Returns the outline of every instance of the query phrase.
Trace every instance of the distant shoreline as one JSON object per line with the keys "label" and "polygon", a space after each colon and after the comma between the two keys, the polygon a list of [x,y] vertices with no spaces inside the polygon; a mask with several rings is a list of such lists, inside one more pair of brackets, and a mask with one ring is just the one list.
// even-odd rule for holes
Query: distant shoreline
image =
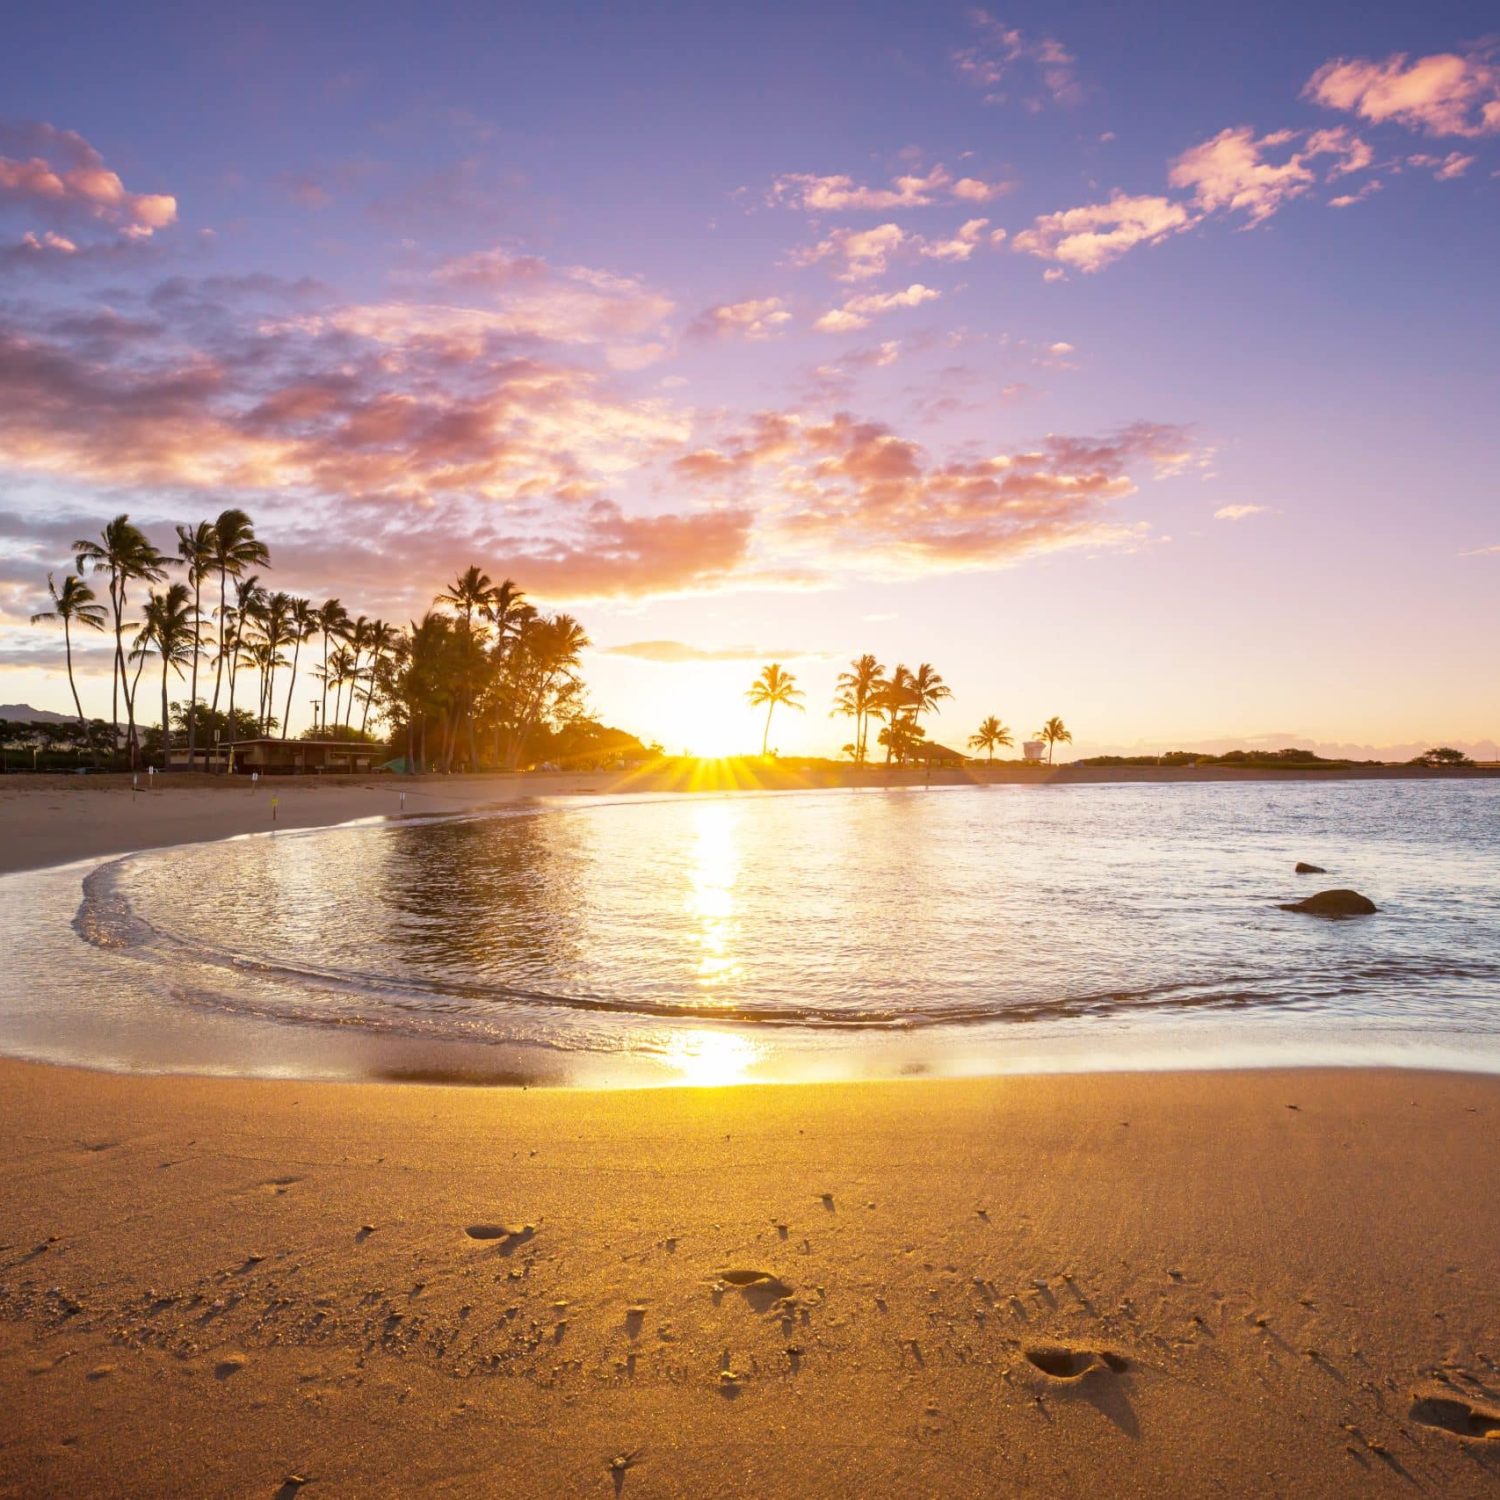
{"label": "distant shoreline", "polygon": [[996,786],[1056,787],[1117,784],[1190,784],[1231,782],[1470,781],[1500,778],[1500,765],[1445,768],[1403,765],[1349,766],[1326,770],[1200,766],[1033,766],[1015,762],[935,769],[862,767],[826,762],[746,760],[712,762],[670,761],[624,773],[548,772],[408,776],[382,775],[265,778],[259,781],[181,772],[140,780],[137,792],[128,773],[91,776],[16,773],[0,777],[0,874],[271,830],[321,827],[368,817],[472,812],[535,799],[707,792]]}

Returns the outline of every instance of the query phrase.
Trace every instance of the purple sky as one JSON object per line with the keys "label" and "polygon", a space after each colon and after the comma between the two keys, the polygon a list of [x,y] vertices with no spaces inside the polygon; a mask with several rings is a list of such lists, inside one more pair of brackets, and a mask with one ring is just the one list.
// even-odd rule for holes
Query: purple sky
{"label": "purple sky", "polygon": [[[34,7],[8,18],[0,128],[0,699],[66,708],[59,636],[24,625],[72,541],[123,509],[166,541],[172,526],[241,503],[273,546],[274,585],[403,622],[471,560],[586,622],[593,707],[671,749],[751,749],[759,733],[742,691],[763,661],[781,659],[807,688],[809,711],[777,723],[781,751],[838,751],[848,726],[826,715],[834,675],[856,653],[937,665],[956,693],[930,732],[958,744],[991,712],[1024,734],[1055,712],[1075,729],[1075,752],[1259,738],[1384,747],[1500,738],[1500,441],[1495,420],[1500,58],[1488,5],[1210,6],[514,6],[255,6],[253,16],[188,5]],[[84,653],[86,707],[107,703],[107,657]]]}

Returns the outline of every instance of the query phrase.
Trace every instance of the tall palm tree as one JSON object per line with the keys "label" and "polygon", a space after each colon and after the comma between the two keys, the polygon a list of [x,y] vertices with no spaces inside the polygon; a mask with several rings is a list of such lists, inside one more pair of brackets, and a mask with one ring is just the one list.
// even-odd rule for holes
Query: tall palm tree
{"label": "tall palm tree", "polygon": [[217,534],[213,523],[204,520],[193,527],[180,524],[176,527],[178,559],[185,565],[188,584],[192,588],[194,620],[200,627],[194,634],[194,651],[186,725],[189,769],[193,764],[196,745],[196,722],[198,702],[198,672],[201,653],[201,591],[204,579],[211,576],[217,564]]}
{"label": "tall palm tree", "polygon": [[451,584],[435,597],[434,604],[453,606],[460,616],[465,660],[464,686],[464,709],[471,771],[477,762],[474,726],[474,705],[476,693],[473,669],[477,652],[473,627],[476,613],[482,617],[497,601],[498,586],[479,566],[471,565]]}
{"label": "tall palm tree", "polygon": [[330,598],[317,610],[319,630],[322,636],[323,654],[321,719],[325,730],[328,726],[327,697],[329,677],[329,659],[333,639],[342,637],[350,622],[348,611],[337,598]]}
{"label": "tall palm tree", "polygon": [[359,682],[361,657],[367,645],[370,621],[361,614],[351,623],[345,635],[353,661],[345,678],[350,687],[348,702],[340,708],[341,698],[336,700],[335,720],[346,728],[351,727],[355,696],[355,688]]}
{"label": "tall palm tree", "polygon": [[850,669],[840,675],[837,681],[835,703],[836,711],[854,717],[856,730],[852,758],[861,765],[867,758],[868,721],[878,704],[880,694],[885,685],[884,668],[873,654],[864,654],[850,663]]}
{"label": "tall palm tree", "polygon": [[[269,566],[269,548],[255,536],[253,523],[247,513],[235,507],[221,512],[214,523],[214,570],[218,573],[220,586],[219,615],[219,635],[214,696],[211,710],[217,713],[224,666],[227,658],[232,678],[239,651],[229,651],[227,637],[229,624],[227,590],[229,578],[241,579],[250,567]],[[238,634],[243,638],[244,624],[242,617],[237,624]],[[231,740],[233,713],[233,689],[231,681]]]}
{"label": "tall palm tree", "polygon": [[987,761],[993,762],[995,748],[1008,747],[1014,744],[1012,733],[997,717],[992,715],[983,720],[976,733],[970,736],[968,743],[971,749],[984,749],[987,753]]}
{"label": "tall palm tree", "polygon": [[[348,646],[339,646],[334,649],[328,660],[325,683],[332,683],[335,688],[335,711],[332,727],[341,727],[340,707],[344,686],[353,680],[355,668],[355,657]],[[329,724],[325,721],[325,734],[331,731]]]}
{"label": "tall palm tree", "polygon": [[228,688],[229,741],[232,747],[237,739],[235,712],[237,674],[239,665],[253,662],[252,648],[255,640],[258,615],[263,606],[265,592],[260,584],[258,575],[239,576],[235,585],[235,602],[229,612],[228,630],[225,637],[228,654]]}
{"label": "tall palm tree", "polygon": [[299,597],[292,600],[288,614],[288,627],[294,650],[285,708],[281,726],[281,739],[287,738],[302,642],[316,634],[319,627],[317,612],[308,599]]}
{"label": "tall palm tree", "polygon": [[885,721],[885,729],[878,735],[878,742],[886,748],[886,765],[890,765],[894,756],[910,739],[899,732],[902,719],[909,718],[916,705],[912,672],[903,664],[898,664],[888,678],[883,679],[876,689],[869,712]]}
{"label": "tall palm tree", "polygon": [[85,628],[101,632],[105,627],[106,613],[104,607],[96,602],[94,591],[79,575],[71,573],[65,575],[61,589],[56,584],[53,576],[49,571],[47,585],[53,608],[30,616],[33,624],[61,621],[64,630],[67,673],[81,731],[86,734],[87,727],[74,677],[71,649],[71,627],[74,622]]}
{"label": "tall palm tree", "polygon": [[191,587],[183,582],[174,582],[163,592],[152,591],[145,607],[143,624],[132,649],[132,657],[140,660],[153,652],[160,657],[162,665],[161,688],[161,722],[163,770],[169,766],[170,731],[168,695],[168,675],[174,669],[180,677],[184,667],[196,658],[198,642],[198,624],[192,601]]}
{"label": "tall palm tree", "polygon": [[767,706],[767,714],[763,734],[762,757],[768,754],[769,731],[775,707],[780,704],[803,712],[802,691],[796,687],[794,675],[783,670],[779,664],[773,663],[766,666],[747,692],[746,698],[751,707]]}
{"label": "tall palm tree", "polygon": [[1072,733],[1066,727],[1060,717],[1053,716],[1044,724],[1039,732],[1040,737],[1048,744],[1048,764],[1052,764],[1054,747],[1058,743],[1071,743],[1073,738]]}
{"label": "tall palm tree", "polygon": [[291,613],[293,601],[289,594],[278,591],[265,596],[261,601],[257,616],[260,638],[257,655],[263,674],[259,716],[263,735],[269,734],[274,705],[274,681],[276,668],[287,664],[280,648],[294,640]]}
{"label": "tall palm tree", "polygon": [[133,581],[160,582],[170,562],[122,512],[105,526],[98,541],[83,539],[73,542],[73,549],[80,574],[89,567],[109,574],[109,598],[114,621],[115,657],[112,691],[112,720],[118,733],[118,700],[123,691],[127,712],[127,736],[132,766],[135,762],[136,742],[132,684],[127,675],[123,634],[128,585]]}
{"label": "tall palm tree", "polygon": [[370,660],[367,672],[367,686],[363,695],[364,703],[360,728],[361,735],[366,733],[371,704],[376,692],[377,683],[381,675],[383,665],[392,653],[399,638],[398,629],[387,622],[377,619],[368,623],[367,646],[370,652]]}

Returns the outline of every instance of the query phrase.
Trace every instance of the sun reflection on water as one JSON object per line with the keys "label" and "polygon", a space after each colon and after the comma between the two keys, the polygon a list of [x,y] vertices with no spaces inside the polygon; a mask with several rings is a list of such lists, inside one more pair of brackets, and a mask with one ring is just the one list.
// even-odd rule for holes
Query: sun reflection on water
{"label": "sun reflection on water", "polygon": [[700,988],[710,990],[724,987],[740,977],[741,969],[734,952],[738,931],[734,889],[741,859],[737,835],[739,809],[728,802],[712,802],[696,808],[694,851],[688,873],[689,886],[683,903],[695,926],[694,937],[700,952],[695,970]]}
{"label": "sun reflection on water", "polygon": [[764,1058],[767,1050],[765,1046],[733,1033],[704,1030],[685,1030],[672,1035],[662,1050],[663,1060],[681,1075],[680,1082],[692,1086],[723,1086],[745,1082],[752,1067]]}

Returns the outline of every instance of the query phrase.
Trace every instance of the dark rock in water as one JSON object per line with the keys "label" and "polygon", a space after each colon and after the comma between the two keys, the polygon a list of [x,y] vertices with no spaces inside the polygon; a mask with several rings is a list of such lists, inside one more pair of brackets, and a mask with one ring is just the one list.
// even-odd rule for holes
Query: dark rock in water
{"label": "dark rock in water", "polygon": [[1295,873],[1302,874],[1327,873],[1323,867],[1308,863],[1299,861],[1295,866]]}
{"label": "dark rock in water", "polygon": [[1282,909],[1325,917],[1345,917],[1372,914],[1379,910],[1368,898],[1355,891],[1346,889],[1324,890],[1300,902],[1281,904]]}

